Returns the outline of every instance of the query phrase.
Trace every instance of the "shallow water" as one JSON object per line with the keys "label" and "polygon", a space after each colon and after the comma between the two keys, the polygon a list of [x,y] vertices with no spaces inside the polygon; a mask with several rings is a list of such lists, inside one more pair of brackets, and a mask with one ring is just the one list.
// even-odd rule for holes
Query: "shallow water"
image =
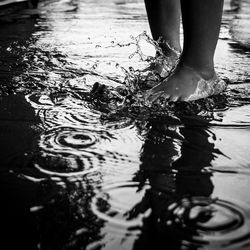
{"label": "shallow water", "polygon": [[[144,82],[144,75],[139,71],[148,65],[147,58],[154,56],[155,48],[143,33],[150,34],[143,2],[138,0],[122,1],[73,1],[58,0],[41,3],[38,15],[27,12],[12,15],[1,21],[0,98],[0,161],[1,211],[0,215],[3,229],[2,238],[11,248],[40,249],[150,249],[156,248],[162,249],[250,249],[250,201],[248,190],[250,183],[250,157],[249,153],[250,123],[250,99],[249,56],[248,43],[241,31],[249,23],[250,5],[247,1],[225,2],[222,26],[215,58],[216,68],[220,75],[230,83],[226,92],[217,97],[189,104],[168,105],[163,109],[157,105],[149,108],[140,103],[140,98],[127,102],[115,91],[116,87],[130,84],[127,90],[134,92],[138,83]],[[93,91],[93,86],[97,81],[100,88],[107,85],[102,93]]]}

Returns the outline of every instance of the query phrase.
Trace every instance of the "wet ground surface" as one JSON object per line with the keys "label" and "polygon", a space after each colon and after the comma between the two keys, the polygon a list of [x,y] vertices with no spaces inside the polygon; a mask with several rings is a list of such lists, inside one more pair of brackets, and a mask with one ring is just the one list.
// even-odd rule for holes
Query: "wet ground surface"
{"label": "wet ground surface", "polygon": [[[215,58],[216,69],[223,79],[230,83],[227,91],[220,96],[199,102],[166,106],[167,110],[152,107],[148,109],[137,100],[123,99],[113,88],[126,85],[128,91],[145,81],[145,76],[139,71],[148,65],[148,56],[154,56],[155,49],[142,31],[150,34],[143,2],[138,0],[118,1],[58,1],[42,2],[37,13],[28,11],[1,17],[0,60],[0,169],[2,242],[6,242],[10,248],[42,249],[155,249],[157,241],[158,249],[250,249],[250,201],[248,190],[250,183],[250,116],[249,37],[250,3],[246,1],[225,1],[222,26]],[[94,83],[98,90],[93,89]]]}

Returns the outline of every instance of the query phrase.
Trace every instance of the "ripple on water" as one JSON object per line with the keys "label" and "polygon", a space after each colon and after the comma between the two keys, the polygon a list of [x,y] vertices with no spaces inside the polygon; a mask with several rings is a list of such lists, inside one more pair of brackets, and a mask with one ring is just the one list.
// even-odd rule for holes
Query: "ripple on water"
{"label": "ripple on water", "polygon": [[160,223],[165,223],[165,226],[170,228],[175,233],[182,235],[182,244],[191,248],[195,245],[198,246],[207,246],[211,249],[215,249],[229,246],[235,249],[239,249],[246,244],[250,244],[250,224],[244,211],[238,206],[232,203],[218,199],[213,199],[202,197],[194,197],[189,199],[185,198],[178,202],[173,203],[169,206],[168,206],[166,219]]}
{"label": "ripple on water", "polygon": [[[71,127],[64,127],[60,126],[49,130],[43,133],[40,138],[39,146],[44,155],[45,160],[40,160],[38,169],[43,172],[50,175],[80,175],[97,168],[105,159],[105,145],[111,140],[111,136],[107,132],[93,131]],[[97,148],[104,149],[98,151]]]}
{"label": "ripple on water", "polygon": [[49,108],[53,106],[54,106],[54,104],[51,99],[50,99],[48,95],[44,94],[33,93],[26,96],[26,100],[30,103],[33,108],[38,109],[44,108]]}
{"label": "ripple on water", "polygon": [[[39,162],[39,170],[47,173],[48,174],[61,175],[70,173],[71,175],[84,174],[84,171],[95,169],[99,169],[100,167],[105,166],[103,171],[122,172],[126,166],[126,171],[139,163],[136,160],[138,157],[136,152],[139,151],[140,145],[140,140],[131,139],[134,132],[131,128],[123,129],[120,131],[113,130],[110,132],[103,130],[80,128],[64,126],[59,126],[44,132],[40,137],[39,146],[42,153],[42,158]],[[126,147],[121,144],[122,142]]]}
{"label": "ripple on water", "polygon": [[250,92],[250,88],[249,84],[237,84],[233,85],[229,85],[229,89],[226,92],[224,98],[225,96],[225,101],[221,101],[224,103],[222,110],[221,108],[215,108],[214,111],[213,116],[214,114],[214,120],[210,122],[213,126],[214,125],[225,127],[249,127],[250,125],[250,115],[249,117],[250,109],[250,100],[249,96]]}
{"label": "ripple on water", "polygon": [[249,127],[250,125],[250,105],[246,105],[244,106],[240,106],[232,108],[227,109],[229,110],[224,111],[214,112],[215,121],[214,119],[211,123],[213,125],[232,127]]}
{"label": "ripple on water", "polygon": [[136,212],[136,206],[142,199],[148,187],[146,186],[138,191],[138,182],[121,182],[118,183],[107,185],[98,193],[95,196],[92,200],[91,207],[93,212],[101,219],[107,222],[109,229],[117,233],[122,233],[126,232],[126,234],[137,234],[141,231],[138,230],[143,226],[143,219],[149,216],[151,212],[150,208],[143,212],[139,213]]}
{"label": "ripple on water", "polygon": [[250,242],[250,224],[248,220],[245,211],[238,206],[230,202],[218,199],[214,199],[203,197],[184,198],[179,201],[174,202],[160,209],[164,213],[157,214],[156,208],[143,205],[143,199],[145,199],[145,194],[150,187],[145,185],[143,189],[138,190],[138,183],[134,182],[125,182],[105,186],[92,200],[91,207],[94,213],[98,218],[107,222],[107,229],[117,233],[139,235],[142,231],[147,218],[152,214],[154,219],[159,226],[154,230],[161,230],[159,233],[168,235],[169,234],[174,236],[173,240],[180,241],[184,249],[192,249],[195,247],[203,247],[206,249],[219,249],[229,247],[235,249],[240,249]]}
{"label": "ripple on water", "polygon": [[41,137],[40,142],[40,146],[43,150],[55,153],[59,152],[60,153],[64,152],[67,153],[74,153],[74,149],[76,154],[79,150],[80,153],[82,148],[83,149],[87,148],[95,144],[98,140],[96,136],[93,132],[82,129],[71,127],[58,127],[47,131],[42,134]]}
{"label": "ripple on water", "polygon": [[74,126],[83,126],[83,125],[87,128],[93,128],[93,126],[100,126],[99,118],[101,117],[99,112],[89,108],[87,103],[71,96],[64,96],[59,100],[54,103],[49,95],[33,93],[33,94],[26,96],[27,101],[37,110],[37,113],[41,120],[43,125],[47,128],[63,125]]}
{"label": "ripple on water", "polygon": [[64,125],[71,126],[78,126],[83,127],[87,129],[93,129],[93,127],[97,127],[101,125],[100,124],[98,120],[99,116],[99,115],[94,113],[87,109],[85,109],[77,110],[71,109],[73,110],[68,110],[60,107],[56,107],[56,108],[44,110],[39,110],[38,113],[43,123],[43,126],[47,128],[52,128],[56,126]]}

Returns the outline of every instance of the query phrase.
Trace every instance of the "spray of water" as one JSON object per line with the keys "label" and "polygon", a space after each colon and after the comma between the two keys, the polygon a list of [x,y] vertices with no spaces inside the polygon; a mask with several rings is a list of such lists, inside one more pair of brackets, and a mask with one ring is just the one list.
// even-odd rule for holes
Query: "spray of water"
{"label": "spray of water", "polygon": [[[147,102],[145,98],[145,91],[156,85],[168,75],[170,74],[176,64],[164,54],[160,45],[160,41],[155,41],[146,34],[146,32],[144,32],[135,37],[131,37],[132,41],[131,43],[124,45],[125,46],[135,45],[135,51],[129,56],[131,58],[137,55],[141,61],[147,62],[150,65],[144,69],[134,69],[132,66],[126,69],[119,65],[116,67],[120,67],[123,71],[125,75],[124,81],[113,89],[96,81],[90,93],[90,101],[94,106],[104,112],[103,119],[114,119],[123,116],[143,117],[169,115],[200,115],[204,118],[210,120],[214,119],[213,112],[215,110],[225,109],[228,105],[227,94],[222,94],[204,99],[190,102],[170,102],[163,98],[159,98],[152,103]],[[146,42],[153,46],[156,52],[156,56],[154,57],[145,55],[140,45],[142,41]],[[154,65],[162,65],[165,70],[164,74],[158,70],[158,68]],[[180,52],[176,51],[175,52],[178,58]],[[117,44],[117,46],[122,46],[121,44]]]}

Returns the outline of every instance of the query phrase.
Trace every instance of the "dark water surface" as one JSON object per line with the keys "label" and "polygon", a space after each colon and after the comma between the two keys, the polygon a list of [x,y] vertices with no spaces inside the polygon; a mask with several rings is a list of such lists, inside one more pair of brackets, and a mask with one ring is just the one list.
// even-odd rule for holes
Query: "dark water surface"
{"label": "dark water surface", "polygon": [[[250,198],[249,194],[250,178],[250,100],[249,35],[250,5],[249,1],[225,1],[222,27],[215,58],[217,72],[230,83],[227,92],[217,97],[191,104],[179,104],[175,107],[168,106],[168,111],[147,109],[136,101],[127,103],[113,88],[124,85],[124,78],[130,90],[142,81],[143,75],[134,70],[146,68],[148,56],[154,56],[155,49],[143,32],[150,34],[143,2],[138,0],[86,1],[55,0],[42,2],[37,14],[26,12],[12,15],[1,19],[0,58],[0,139],[1,232],[1,244],[7,243],[9,249],[109,249],[242,249],[250,249]],[[98,90],[92,89],[95,82]]]}

